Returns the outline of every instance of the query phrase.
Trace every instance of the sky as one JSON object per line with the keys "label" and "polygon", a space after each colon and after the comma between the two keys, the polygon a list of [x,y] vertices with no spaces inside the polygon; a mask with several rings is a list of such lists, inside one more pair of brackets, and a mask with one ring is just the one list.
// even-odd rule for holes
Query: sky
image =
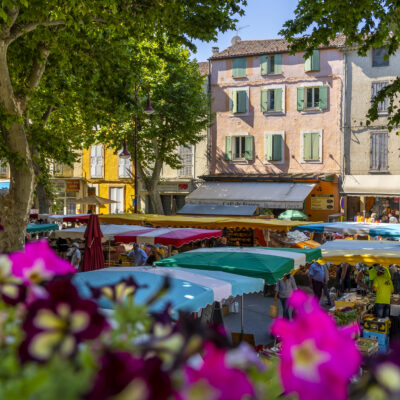
{"label": "sky", "polygon": [[[248,4],[245,9],[245,15],[238,19],[237,28],[239,28],[238,35],[244,40],[270,39],[279,37],[278,33],[281,29],[284,23],[289,19],[293,18],[295,9],[299,0],[247,0]],[[218,35],[217,41],[208,43],[199,41],[193,41],[197,48],[197,53],[191,56],[199,61],[206,61],[212,55],[211,48],[214,46],[219,47],[220,51],[230,46],[232,37],[236,35],[236,31],[228,31]]]}

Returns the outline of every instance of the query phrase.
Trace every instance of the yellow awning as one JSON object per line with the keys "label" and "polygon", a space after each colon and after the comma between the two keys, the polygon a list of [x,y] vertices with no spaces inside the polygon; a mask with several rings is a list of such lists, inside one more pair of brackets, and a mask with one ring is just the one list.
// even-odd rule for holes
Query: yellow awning
{"label": "yellow awning", "polygon": [[385,266],[389,266],[391,264],[400,264],[400,253],[395,251],[391,251],[371,250],[367,251],[360,249],[345,250],[341,250],[321,249],[322,254],[322,258],[324,262],[332,262],[335,264],[339,264],[343,262],[346,262],[352,265],[354,265],[361,262],[367,265],[373,265],[374,263],[378,263]]}
{"label": "yellow awning", "polygon": [[100,223],[105,224],[118,224],[139,225],[143,225],[147,218],[151,216],[152,215],[140,214],[111,214],[107,215],[99,215],[99,219]]}

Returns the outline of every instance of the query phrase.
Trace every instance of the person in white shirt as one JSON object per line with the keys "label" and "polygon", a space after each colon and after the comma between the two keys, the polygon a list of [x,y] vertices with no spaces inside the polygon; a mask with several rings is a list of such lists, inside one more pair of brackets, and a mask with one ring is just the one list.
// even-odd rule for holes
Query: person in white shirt
{"label": "person in white shirt", "polygon": [[389,219],[389,223],[398,223],[398,219],[394,216],[391,214],[388,215]]}
{"label": "person in white shirt", "polygon": [[74,242],[67,252],[66,257],[67,255],[67,258],[76,269],[78,270],[81,259],[81,252],[80,252],[78,243]]}

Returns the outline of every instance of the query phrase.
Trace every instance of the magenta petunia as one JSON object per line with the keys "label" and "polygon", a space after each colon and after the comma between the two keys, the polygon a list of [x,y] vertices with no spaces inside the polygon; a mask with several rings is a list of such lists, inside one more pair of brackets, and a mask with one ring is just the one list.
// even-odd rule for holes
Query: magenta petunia
{"label": "magenta petunia", "polygon": [[207,342],[204,347],[205,350],[202,365],[198,368],[193,368],[188,366],[185,368],[186,386],[181,394],[186,400],[198,396],[198,398],[206,398],[210,400],[240,400],[246,398],[251,398],[255,394],[253,386],[244,372],[228,365],[227,354],[226,350],[217,348],[214,344]]}
{"label": "magenta petunia", "polygon": [[360,330],[357,325],[348,326],[343,328],[339,328],[332,317],[322,310],[314,297],[308,296],[305,292],[295,291],[289,299],[289,305],[294,309],[295,313],[293,321],[281,318],[276,319],[271,328],[272,333],[280,339],[282,343],[280,358],[280,372],[282,383],[286,393],[297,393],[300,400],[347,400],[347,385],[352,376],[359,371],[361,356],[353,336]]}
{"label": "magenta petunia", "polygon": [[99,313],[97,305],[94,301],[80,298],[76,289],[69,279],[59,279],[47,284],[48,297],[44,299],[39,299],[30,304],[22,326],[25,333],[25,339],[21,344],[19,350],[21,361],[33,360],[44,362],[56,354],[66,358],[73,356],[79,343],[86,340],[96,339],[109,326],[104,316]]}
{"label": "magenta petunia", "polygon": [[14,276],[22,279],[25,285],[29,285],[41,283],[41,282],[51,280],[54,276],[72,274],[76,273],[76,269],[67,261],[58,257],[56,253],[49,247],[47,241],[42,240],[36,242],[28,243],[23,251],[13,253],[10,256],[12,272]]}

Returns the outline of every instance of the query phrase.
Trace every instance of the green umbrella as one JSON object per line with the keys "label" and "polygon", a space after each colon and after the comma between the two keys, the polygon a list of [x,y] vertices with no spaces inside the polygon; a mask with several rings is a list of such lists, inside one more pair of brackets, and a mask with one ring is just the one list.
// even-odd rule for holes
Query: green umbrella
{"label": "green umbrella", "polygon": [[286,210],[278,216],[278,219],[287,220],[295,220],[304,221],[308,219],[307,215],[306,215],[302,212],[298,210]]}

